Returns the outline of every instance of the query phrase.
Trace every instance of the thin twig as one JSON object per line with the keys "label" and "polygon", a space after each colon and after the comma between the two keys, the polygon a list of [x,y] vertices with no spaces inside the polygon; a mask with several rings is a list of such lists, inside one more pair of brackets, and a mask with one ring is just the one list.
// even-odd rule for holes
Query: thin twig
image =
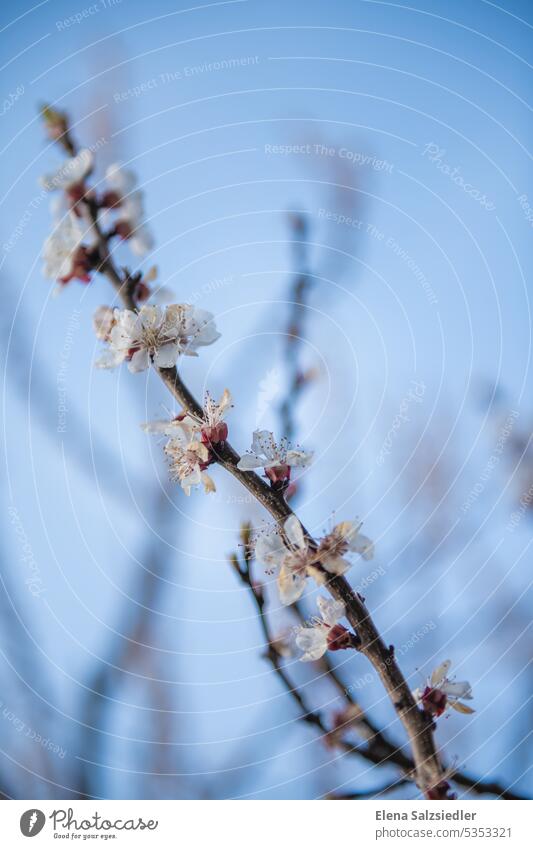
{"label": "thin twig", "polygon": [[[330,577],[325,575],[327,588],[333,597],[344,604],[347,618],[359,638],[359,650],[370,662],[378,674],[410,741],[416,772],[416,782],[422,791],[431,791],[443,798],[448,797],[448,785],[433,736],[434,724],[430,716],[418,708],[410,689],[396,661],[393,647],[385,644],[362,599],[343,576]],[[239,481],[270,514],[280,527],[293,512],[281,492],[274,490],[254,472],[245,472],[238,469],[239,455],[226,441],[214,460]],[[95,204],[87,197],[86,202],[93,221],[99,255],[99,271],[109,279],[127,309],[137,309],[128,277],[125,281],[117,271],[110,255],[108,243],[99,226]],[[203,409],[180,378],[179,370],[175,367],[156,370],[171,393],[185,411],[197,417],[203,417]],[[62,144],[71,156],[77,150],[67,131],[62,138]],[[316,550],[317,546],[313,537],[302,525],[310,550]]]}

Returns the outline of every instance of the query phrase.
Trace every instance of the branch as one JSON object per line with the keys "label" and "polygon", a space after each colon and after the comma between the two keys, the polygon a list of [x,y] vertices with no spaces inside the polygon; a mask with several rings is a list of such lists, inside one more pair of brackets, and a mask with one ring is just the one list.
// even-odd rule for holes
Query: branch
{"label": "branch", "polygon": [[[344,604],[347,618],[359,637],[358,650],[368,659],[378,674],[410,741],[416,773],[416,782],[420,789],[432,798],[448,798],[449,787],[433,736],[434,724],[430,716],[418,708],[410,689],[395,659],[393,647],[385,644],[362,599],[343,576],[331,577],[325,573],[326,586],[333,597]],[[280,527],[293,512],[282,493],[274,490],[254,472],[245,472],[238,469],[239,455],[226,441],[215,456],[215,461],[241,483],[269,513]],[[86,196],[85,201],[93,222],[99,258],[97,269],[108,278],[127,309],[136,310],[136,305],[129,276],[122,278],[116,268],[110,255],[108,240],[99,227],[96,207],[90,196]],[[169,368],[155,368],[171,393],[185,411],[197,417],[203,417],[203,409],[181,379],[176,366]],[[75,153],[76,148],[66,128],[59,140],[70,155]],[[302,525],[310,550],[317,550],[317,545],[313,537]]]}

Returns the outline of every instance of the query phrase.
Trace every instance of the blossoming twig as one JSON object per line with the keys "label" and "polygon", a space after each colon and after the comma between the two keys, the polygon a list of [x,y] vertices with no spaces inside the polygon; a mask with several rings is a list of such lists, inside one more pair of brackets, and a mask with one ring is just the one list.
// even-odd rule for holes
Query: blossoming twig
{"label": "blossoming twig", "polygon": [[[434,720],[424,711],[420,710],[396,661],[393,647],[385,645],[361,597],[351,587],[343,575],[332,575],[321,564],[315,567],[333,598],[344,605],[346,616],[357,636],[357,648],[374,666],[409,737],[418,785],[428,798],[449,798],[449,785],[433,737]],[[226,440],[217,445],[213,460],[241,482],[275,520],[283,535],[287,520],[295,514],[286,502],[282,489],[270,486],[253,471],[242,470],[241,457]],[[108,243],[110,237],[104,234],[99,219],[99,207],[91,192],[84,191],[75,204],[84,204],[91,219],[95,236],[95,250],[98,255],[96,260],[91,257],[94,268],[109,279],[127,310],[137,312],[138,307],[129,275],[122,277],[116,269],[111,257]],[[203,417],[203,409],[182,381],[176,365],[152,364],[167,387],[186,413],[195,418]],[[65,120],[56,137],[71,156],[77,153]],[[309,532],[300,524],[302,534],[308,552],[318,552],[318,545]]]}

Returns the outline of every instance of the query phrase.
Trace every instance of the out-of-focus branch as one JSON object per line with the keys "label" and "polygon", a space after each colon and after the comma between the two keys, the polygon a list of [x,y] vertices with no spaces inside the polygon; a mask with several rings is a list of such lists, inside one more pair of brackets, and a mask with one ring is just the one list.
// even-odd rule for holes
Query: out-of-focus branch
{"label": "out-of-focus branch", "polygon": [[400,779],[400,780],[388,783],[379,788],[366,791],[352,792],[344,794],[330,794],[327,798],[331,800],[354,800],[377,799],[382,797],[396,790],[409,783],[409,779]]}
{"label": "out-of-focus branch", "polygon": [[99,768],[94,764],[103,763],[105,759],[102,739],[106,733],[104,729],[108,712],[113,706],[114,694],[133,669],[141,666],[142,657],[148,651],[147,640],[151,629],[150,614],[164,584],[164,574],[167,568],[168,556],[160,537],[162,528],[170,522],[172,503],[164,490],[156,500],[153,522],[157,522],[158,533],[151,535],[144,552],[141,565],[137,567],[135,578],[135,600],[133,613],[129,604],[122,612],[121,618],[110,638],[104,657],[98,663],[86,690],[86,696],[82,710],[82,722],[85,729],[83,748],[85,754],[90,753],[90,758],[80,758],[79,789],[82,796],[89,798],[97,797],[100,784]]}

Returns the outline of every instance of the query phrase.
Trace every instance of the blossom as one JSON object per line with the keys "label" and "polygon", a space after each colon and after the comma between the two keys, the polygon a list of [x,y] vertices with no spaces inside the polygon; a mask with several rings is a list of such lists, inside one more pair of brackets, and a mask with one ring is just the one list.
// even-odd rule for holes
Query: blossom
{"label": "blossom", "polygon": [[159,420],[143,424],[142,427],[146,432],[159,433],[167,436],[171,436],[181,431],[187,431],[191,434],[199,433],[204,444],[208,445],[225,441],[228,431],[227,424],[222,421],[226,412],[231,406],[231,395],[228,389],[225,389],[219,401],[215,402],[209,392],[206,392],[202,417],[194,415],[189,412],[183,412],[169,420]]}
{"label": "blossom", "polygon": [[213,399],[209,392],[206,391],[204,405],[204,418],[200,425],[201,439],[204,444],[209,445],[214,445],[223,442],[227,439],[228,431],[228,426],[223,420],[227,411],[231,406],[232,399],[229,390],[225,389],[218,403]]}
{"label": "blossom", "polygon": [[93,164],[93,155],[89,149],[82,149],[78,154],[68,159],[54,172],[43,176],[40,180],[41,184],[46,191],[64,190],[73,201],[78,201],[85,194],[84,185],[84,180],[92,170]]}
{"label": "blossom", "polygon": [[443,714],[448,705],[460,713],[469,714],[474,713],[473,709],[462,703],[459,699],[472,700],[471,686],[467,681],[457,682],[447,677],[448,672],[452,662],[448,660],[436,667],[423,690],[418,689],[413,692],[415,698],[422,706],[425,711],[437,717]]}
{"label": "blossom", "polygon": [[197,348],[211,344],[220,336],[216,329],[212,314],[186,304],[173,304],[164,308],[159,306],[145,305],[137,312],[129,310],[115,310],[115,321],[108,338],[109,350],[95,363],[98,367],[113,368],[127,359],[129,370],[133,372],[143,371],[152,363],[159,368],[169,368],[174,366],[180,353],[196,357]]}
{"label": "blossom", "polygon": [[351,552],[359,553],[366,560],[372,559],[374,552],[373,542],[359,531],[363,523],[356,520],[342,522],[334,526],[330,533],[323,537],[319,544],[318,555],[321,563],[328,572],[336,575],[343,574],[350,567],[350,563],[345,559],[345,555]]}
{"label": "blossom", "polygon": [[75,277],[85,283],[91,282],[89,272],[92,266],[88,248],[82,244],[84,233],[79,221],[72,212],[69,212],[56,223],[51,234],[44,243],[43,251],[44,267],[43,271],[45,276],[66,284]]}
{"label": "blossom", "polygon": [[106,171],[106,180],[109,190],[102,196],[101,205],[109,208],[118,215],[114,227],[114,233],[124,239],[128,240],[133,253],[138,256],[143,256],[152,250],[154,246],[154,240],[151,232],[144,221],[145,215],[142,190],[136,189],[137,181],[136,174],[116,163],[109,166]]}
{"label": "blossom", "polygon": [[300,450],[292,449],[286,439],[282,438],[279,443],[276,443],[272,432],[265,430],[255,430],[253,436],[251,451],[243,456],[239,461],[238,468],[243,471],[249,471],[259,468],[264,468],[266,474],[272,484],[288,484],[292,467],[304,467],[311,461],[313,454]]}
{"label": "blossom", "polygon": [[333,650],[352,647],[352,636],[349,631],[337,623],[345,614],[345,608],[343,603],[320,596],[316,599],[321,616],[315,619],[311,627],[299,627],[296,637],[296,644],[304,653],[300,659],[305,662],[310,661],[315,661],[322,657],[328,649]]}
{"label": "blossom", "polygon": [[295,515],[290,515],[284,524],[284,532],[288,542],[288,548],[284,543],[277,532],[260,536],[256,542],[255,554],[258,561],[270,567],[275,567],[279,569],[277,581],[281,603],[286,606],[294,603],[303,593],[308,575],[308,570],[316,559],[316,553],[309,548],[302,526]]}
{"label": "blossom", "polygon": [[176,430],[175,434],[169,440],[164,449],[168,459],[171,477],[179,482],[186,495],[190,495],[192,487],[203,484],[205,493],[213,492],[216,490],[215,484],[205,470],[211,461],[209,449],[202,442],[190,439],[186,428]]}
{"label": "blossom", "polygon": [[115,310],[107,305],[98,307],[93,316],[93,328],[98,339],[104,341],[108,341],[110,337],[111,331],[116,322],[115,314]]}

